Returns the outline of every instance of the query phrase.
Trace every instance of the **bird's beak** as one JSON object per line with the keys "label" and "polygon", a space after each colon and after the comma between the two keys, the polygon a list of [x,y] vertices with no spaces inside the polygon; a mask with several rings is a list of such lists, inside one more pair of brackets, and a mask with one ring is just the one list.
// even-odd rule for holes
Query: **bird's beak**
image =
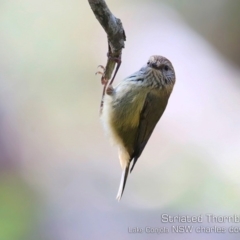
{"label": "bird's beak", "polygon": [[151,67],[155,69],[157,69],[157,67],[156,63],[151,63],[150,66]]}

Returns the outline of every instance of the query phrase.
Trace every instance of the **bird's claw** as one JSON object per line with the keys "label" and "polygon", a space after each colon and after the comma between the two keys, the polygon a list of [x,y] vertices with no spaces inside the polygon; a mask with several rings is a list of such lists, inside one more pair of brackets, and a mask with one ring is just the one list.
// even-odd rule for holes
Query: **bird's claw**
{"label": "bird's claw", "polygon": [[97,69],[98,68],[102,68],[105,72],[105,67],[102,65],[98,65]]}
{"label": "bird's claw", "polygon": [[96,74],[94,75],[100,74],[101,75],[105,74],[104,73],[100,71],[98,71],[94,73]]}
{"label": "bird's claw", "polygon": [[[95,75],[100,74],[100,75],[104,75],[104,72],[98,71],[95,73]],[[105,72],[105,67],[102,65],[98,65],[97,68],[100,68],[104,70]]]}
{"label": "bird's claw", "polygon": [[[102,75],[101,81],[102,85],[106,85],[108,82],[108,81],[104,76],[105,73],[100,71],[98,71],[94,74],[97,75],[98,74]],[[100,68],[104,70],[105,72],[105,67],[102,65],[98,65],[97,69],[98,68]]]}

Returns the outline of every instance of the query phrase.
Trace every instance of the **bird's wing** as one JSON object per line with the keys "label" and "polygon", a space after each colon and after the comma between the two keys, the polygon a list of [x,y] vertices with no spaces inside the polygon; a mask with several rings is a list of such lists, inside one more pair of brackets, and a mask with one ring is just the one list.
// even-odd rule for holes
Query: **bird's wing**
{"label": "bird's wing", "polygon": [[158,121],[162,115],[167,105],[168,99],[169,96],[161,96],[156,94],[152,92],[149,92],[146,97],[144,105],[142,110],[140,114],[139,126],[138,126],[136,138],[135,140],[134,151],[131,157],[133,160],[132,166],[130,172],[132,171],[137,161],[145,147]]}

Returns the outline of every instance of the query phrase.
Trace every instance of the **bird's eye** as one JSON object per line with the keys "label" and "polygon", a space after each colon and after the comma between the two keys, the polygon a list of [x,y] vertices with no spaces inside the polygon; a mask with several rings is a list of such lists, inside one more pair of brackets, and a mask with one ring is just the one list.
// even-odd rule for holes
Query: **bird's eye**
{"label": "bird's eye", "polygon": [[147,64],[149,65],[150,63],[148,60]]}
{"label": "bird's eye", "polygon": [[170,70],[169,69],[169,68],[166,64],[164,67],[165,72],[166,71]]}

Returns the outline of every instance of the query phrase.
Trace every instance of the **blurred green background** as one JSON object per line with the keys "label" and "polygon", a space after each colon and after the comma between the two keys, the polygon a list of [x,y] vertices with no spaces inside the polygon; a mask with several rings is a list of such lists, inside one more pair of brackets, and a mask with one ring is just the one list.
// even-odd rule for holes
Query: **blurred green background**
{"label": "blurred green background", "polygon": [[[161,223],[161,214],[181,215],[208,214],[223,215],[240,214],[240,84],[240,2],[236,0],[198,0],[128,1],[107,0],[108,4],[113,13],[122,20],[127,39],[122,59],[122,65],[116,79],[116,83],[139,68],[154,54],[163,55],[170,59],[175,67],[177,82],[166,111],[156,128],[146,148],[129,178],[124,195],[120,203],[115,200],[121,175],[121,171],[116,148],[111,146],[103,131],[99,118],[99,107],[102,88],[99,76],[94,75],[98,65],[106,63],[107,43],[105,33],[95,18],[87,1],[47,1],[24,0],[20,1],[0,1],[0,240],[63,240],[96,239],[176,239],[239,239],[239,234],[172,234],[128,234],[128,227],[151,227],[172,226]],[[217,225],[227,227],[240,224],[222,223]]]}

